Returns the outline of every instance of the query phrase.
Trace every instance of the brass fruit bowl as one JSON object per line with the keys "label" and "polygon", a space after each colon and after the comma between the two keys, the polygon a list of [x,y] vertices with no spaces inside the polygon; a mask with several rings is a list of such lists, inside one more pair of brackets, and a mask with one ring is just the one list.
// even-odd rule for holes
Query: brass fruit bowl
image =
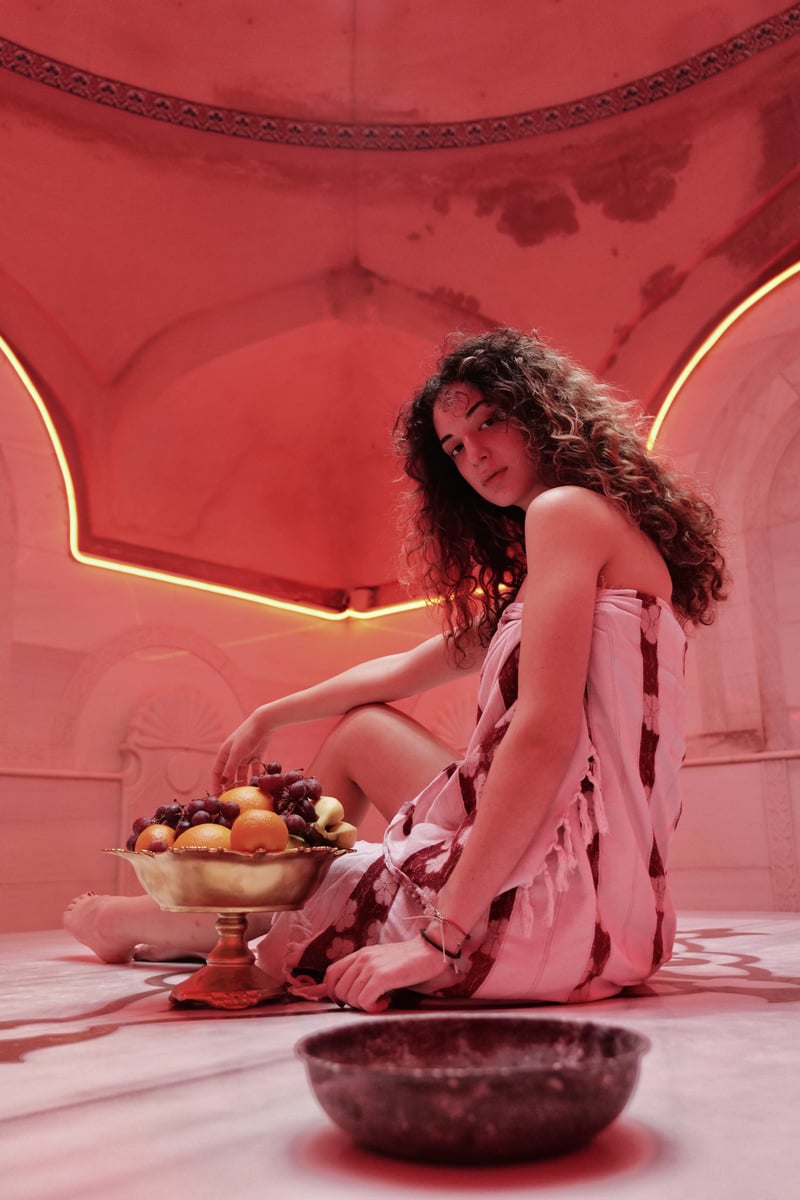
{"label": "brass fruit bowl", "polygon": [[143,888],[166,911],[208,911],[219,913],[281,911],[300,908],[321,882],[335,857],[350,852],[339,847],[298,847],[279,852],[260,852],[249,854],[220,849],[189,848],[158,853],[112,849],[106,851],[130,862]]}
{"label": "brass fruit bowl", "polygon": [[298,847],[279,852],[242,853],[221,849],[188,848],[155,853],[148,851],[106,850],[130,862],[144,890],[162,909],[172,912],[216,912],[217,943],[207,958],[206,965],[171,990],[170,1002],[179,1007],[200,1006],[228,1010],[242,1009],[285,997],[283,985],[258,968],[246,938],[248,912],[277,912],[300,909],[319,886],[335,858],[354,851],[336,847]]}

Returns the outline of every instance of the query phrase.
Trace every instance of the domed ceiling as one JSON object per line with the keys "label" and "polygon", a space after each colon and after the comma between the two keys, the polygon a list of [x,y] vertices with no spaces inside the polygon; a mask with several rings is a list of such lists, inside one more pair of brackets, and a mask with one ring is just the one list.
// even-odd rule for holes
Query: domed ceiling
{"label": "domed ceiling", "polygon": [[800,7],[745,0],[699,7],[691,0],[661,6],[580,0],[440,0],[315,0],[297,6],[265,0],[146,0],[113,6],[101,0],[6,0],[0,13],[0,330],[36,382],[59,430],[78,497],[80,545],[86,552],[328,609],[378,606],[399,599],[396,516],[401,483],[389,436],[398,408],[430,369],[446,333],[504,323],[537,329],[652,410],[698,340],[733,304],[798,254],[800,195]]}

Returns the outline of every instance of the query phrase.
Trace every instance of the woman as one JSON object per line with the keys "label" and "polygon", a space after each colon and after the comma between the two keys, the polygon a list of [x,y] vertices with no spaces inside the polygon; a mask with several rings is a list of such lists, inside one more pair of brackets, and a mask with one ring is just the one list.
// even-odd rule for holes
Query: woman
{"label": "woman", "polygon": [[[723,591],[724,569],[714,514],[695,488],[647,453],[639,422],[603,386],[535,336],[503,329],[457,340],[398,420],[396,436],[414,490],[409,497],[411,531],[406,547],[411,573],[442,606],[444,632],[410,652],[365,663],[313,688],[259,707],[222,745],[215,766],[215,787],[230,785],[251,755],[264,755],[274,730],[283,725],[346,713],[311,768],[355,823],[371,801],[390,821],[382,845],[359,844],[357,854],[336,860],[322,888],[300,912],[279,915],[259,944],[259,964],[297,994],[328,997],[368,1012],[380,1011],[403,989],[474,1001],[580,1001],[606,997],[646,979],[670,955],[675,921],[665,878],[669,843],[680,813],[677,777],[682,757],[684,625],[710,622]],[[479,669],[478,718],[463,761],[389,703]],[[118,944],[168,939],[184,932],[146,899],[96,904],[83,923],[114,922]],[[211,948],[212,932],[195,927],[193,948]]]}

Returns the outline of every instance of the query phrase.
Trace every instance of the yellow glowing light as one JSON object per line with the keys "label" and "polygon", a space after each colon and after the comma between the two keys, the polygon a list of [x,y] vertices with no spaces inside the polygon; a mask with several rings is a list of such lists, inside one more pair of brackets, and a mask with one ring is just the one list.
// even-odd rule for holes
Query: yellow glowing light
{"label": "yellow glowing light", "polygon": [[87,554],[79,548],[77,501],[69,465],[58,433],[45,403],[24,367],[6,340],[0,336],[0,351],[6,359],[32,400],[41,418],[54,451],[64,484],[68,513],[68,534],[70,555],[78,562],[85,565],[214,594],[327,621],[370,620],[402,613],[425,607],[427,602],[421,600],[404,602],[363,611],[348,608],[339,612],[281,600],[234,588],[205,582],[159,570],[133,565]]}
{"label": "yellow glowing light", "polygon": [[753,292],[721,321],[692,356],[671,387],[657,414],[650,431],[647,442],[647,448],[652,449],[669,411],[678,395],[696,368],[726,333],[743,315],[777,288],[786,282],[800,271],[800,261],[782,271]]}

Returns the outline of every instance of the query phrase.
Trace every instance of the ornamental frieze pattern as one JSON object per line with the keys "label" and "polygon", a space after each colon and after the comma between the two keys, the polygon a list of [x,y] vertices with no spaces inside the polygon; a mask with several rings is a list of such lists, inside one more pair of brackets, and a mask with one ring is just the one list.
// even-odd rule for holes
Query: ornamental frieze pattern
{"label": "ornamental frieze pattern", "polygon": [[656,73],[586,97],[510,115],[452,122],[411,123],[343,122],[268,115],[192,101],[107,78],[41,54],[0,37],[0,67],[32,81],[119,111],[204,132],[259,142],[313,148],[358,151],[413,151],[459,149],[517,141],[569,130],[628,113],[676,95],[744,63],[800,33],[800,3],[756,23],[723,42]]}

